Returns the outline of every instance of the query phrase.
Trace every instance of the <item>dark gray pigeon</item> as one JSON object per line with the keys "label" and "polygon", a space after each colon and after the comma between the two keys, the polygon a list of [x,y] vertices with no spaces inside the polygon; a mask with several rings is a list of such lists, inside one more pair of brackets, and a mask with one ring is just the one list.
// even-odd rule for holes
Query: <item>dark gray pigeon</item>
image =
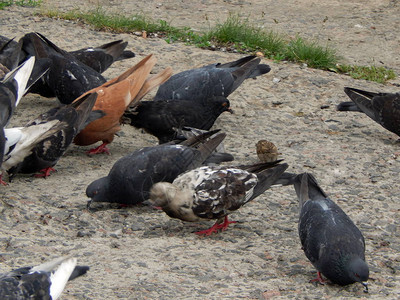
{"label": "dark gray pigeon", "polygon": [[103,202],[118,203],[126,205],[131,205],[143,202],[149,198],[149,190],[154,183],[162,181],[172,182],[178,175],[188,170],[198,167],[212,154],[215,149],[222,141],[226,135],[222,133],[217,134],[214,138],[207,139],[207,137],[212,135],[216,132],[214,130],[203,135],[189,139],[178,145],[164,144],[152,147],[146,147],[133,152],[118,160],[114,165],[107,176],[96,180],[87,187],[86,195],[91,198],[88,204],[89,207],[92,202]]}
{"label": "dark gray pigeon", "polygon": [[209,65],[199,68],[184,71],[174,75],[168,80],[160,86],[154,98],[155,101],[174,100],[189,100],[207,105],[208,100],[213,97],[219,97],[217,96],[227,97],[240,86],[245,79],[250,78],[254,78],[270,71],[270,67],[265,64],[260,64],[261,59],[254,56],[247,56],[238,60],[223,64],[218,63]]}
{"label": "dark gray pigeon", "polygon": [[42,300],[54,300],[59,298],[68,281],[84,274],[90,269],[86,266],[76,266],[77,262],[76,258],[66,258],[62,257],[34,267],[23,267],[4,274],[0,274],[0,298],[3,300],[29,299]]}
{"label": "dark gray pigeon", "polygon": [[186,172],[178,176],[172,183],[166,182],[161,182],[154,184],[150,191],[150,202],[157,207],[161,207],[168,216],[191,222],[216,219],[217,221],[211,228],[195,233],[201,235],[209,235],[220,230],[224,231],[228,228],[229,224],[234,222],[228,220],[228,214],[238,209],[263,193],[275,183],[275,182],[288,167],[287,164],[278,164],[280,161],[269,163],[263,163],[254,165],[234,167],[224,166],[204,166]]}
{"label": "dark gray pigeon", "polygon": [[365,243],[363,235],[357,227],[338,205],[333,202],[319,186],[316,180],[311,174],[304,173],[298,175],[294,180],[294,186],[299,200],[300,214],[298,227],[301,244],[306,256],[318,271],[318,282],[324,283],[321,273],[328,278],[331,282],[341,285],[347,285],[355,282],[359,282],[364,285],[366,293],[369,290],[366,282],[369,277],[369,269],[365,259]]}
{"label": "dark gray pigeon", "polygon": [[141,128],[158,138],[160,144],[172,141],[176,136],[176,132],[173,128],[180,128],[187,126],[205,130],[209,130],[221,113],[226,112],[234,113],[231,109],[229,100],[224,97],[213,97],[206,106],[199,103],[189,100],[173,101],[175,100],[157,101],[143,101],[133,108],[129,108],[124,114],[125,119],[129,119],[128,123],[137,128]]}
{"label": "dark gray pigeon", "polygon": [[29,91],[33,93],[37,93],[45,97],[51,97],[55,95],[60,102],[64,104],[70,104],[76,99],[84,93],[92,89],[101,85],[106,82],[105,78],[97,71],[81,62],[73,55],[61,49],[44,36],[38,33],[30,33],[21,38],[23,42],[22,49],[30,55],[34,56],[41,59],[51,59],[51,64],[49,70],[37,83],[33,85]]}
{"label": "dark gray pigeon", "polygon": [[377,93],[365,91],[353,88],[345,87],[344,89],[345,93],[349,96],[352,102],[342,102],[337,106],[337,110],[342,111],[356,111],[365,113],[368,116],[386,129],[400,136],[400,93]]}

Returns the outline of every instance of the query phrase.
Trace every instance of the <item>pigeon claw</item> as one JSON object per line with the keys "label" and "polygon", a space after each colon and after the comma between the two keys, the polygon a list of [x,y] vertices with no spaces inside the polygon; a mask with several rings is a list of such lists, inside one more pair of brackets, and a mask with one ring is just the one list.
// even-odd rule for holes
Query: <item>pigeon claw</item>
{"label": "pigeon claw", "polygon": [[0,174],[0,185],[6,186],[9,184],[3,180],[2,179],[2,174]]}
{"label": "pigeon claw", "polygon": [[55,169],[51,167],[46,167],[48,168],[45,168],[39,171],[41,173],[33,175],[38,178],[45,178],[49,176],[50,176],[51,172],[56,172],[56,170]]}
{"label": "pigeon claw", "polygon": [[318,271],[317,272],[317,278],[310,280],[310,282],[316,282],[318,281],[321,285],[325,285],[326,282],[327,281],[322,278],[322,274]]}
{"label": "pigeon claw", "polygon": [[195,232],[195,234],[203,236],[209,236],[214,233],[216,233],[220,230],[221,231],[225,231],[231,223],[236,223],[236,221],[230,221],[228,220],[228,216],[225,216],[224,221],[221,225],[219,221],[219,219],[211,228],[197,232]]}
{"label": "pigeon claw", "polygon": [[107,144],[109,143],[104,143],[99,146],[86,152],[88,154],[96,154],[105,153],[109,155],[110,155],[110,152],[108,148],[107,149]]}

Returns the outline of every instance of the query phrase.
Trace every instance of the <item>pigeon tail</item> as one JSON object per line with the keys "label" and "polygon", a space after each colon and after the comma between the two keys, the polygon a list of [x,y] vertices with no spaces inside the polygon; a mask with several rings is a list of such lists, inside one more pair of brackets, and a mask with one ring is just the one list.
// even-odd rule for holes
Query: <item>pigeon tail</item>
{"label": "pigeon tail", "polygon": [[172,73],[173,72],[171,67],[167,67],[167,68],[160,72],[154,75],[149,76],[145,81],[140,90],[136,96],[132,101],[130,105],[130,106],[134,106],[139,101],[148,93],[153,89],[166,81],[171,77]]}
{"label": "pigeon tail", "polygon": [[371,92],[364,91],[352,88],[346,87],[344,89],[345,92],[350,98],[358,107],[358,108],[372,119],[377,122],[380,123],[379,118],[378,120],[373,109],[372,103],[371,99],[376,96],[379,96],[379,94]]}
{"label": "pigeon tail", "polygon": [[98,95],[97,93],[89,93],[84,96],[71,104],[71,107],[75,108],[78,114],[78,118],[77,119],[75,125],[77,129],[77,132],[79,132],[88,124],[87,120],[90,114],[91,116],[91,121],[95,121],[94,116],[97,116],[97,119],[105,115],[101,113],[93,114],[91,114],[93,108],[97,99]]}
{"label": "pigeon tail", "polygon": [[[270,163],[265,163],[266,170],[256,171],[255,172],[257,176],[258,180],[257,184],[254,188],[252,196],[245,202],[249,202],[263,193],[275,183],[276,181],[288,167],[288,164],[285,163],[277,165],[273,167],[272,168]],[[254,172],[249,170],[248,170],[250,172]]]}
{"label": "pigeon tail", "polygon": [[6,75],[2,81],[2,82],[6,84],[9,83],[14,79],[17,83],[16,98],[16,103],[12,106],[17,106],[20,100],[25,93],[27,89],[27,84],[34,66],[35,62],[35,57],[31,57],[17,68],[6,74]]}
{"label": "pigeon tail", "polygon": [[327,198],[327,195],[318,184],[315,178],[312,174],[308,173],[303,173],[296,176],[293,183],[299,200],[299,204],[300,210],[306,201],[310,200],[314,200],[323,199]]}

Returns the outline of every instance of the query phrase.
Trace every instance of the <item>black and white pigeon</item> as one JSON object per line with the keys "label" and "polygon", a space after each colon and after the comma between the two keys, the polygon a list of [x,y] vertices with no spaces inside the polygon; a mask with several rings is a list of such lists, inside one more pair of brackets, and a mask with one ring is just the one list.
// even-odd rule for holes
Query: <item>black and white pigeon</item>
{"label": "black and white pigeon", "polygon": [[24,63],[15,69],[8,73],[6,75],[0,82],[0,167],[3,160],[4,151],[5,147],[6,139],[4,131],[4,128],[8,123],[16,107],[25,93],[27,89],[27,84],[31,74],[36,59],[32,57]]}
{"label": "black and white pigeon", "polygon": [[53,120],[57,120],[66,124],[65,126],[40,142],[33,147],[30,154],[23,159],[23,161],[13,166],[7,171],[11,179],[16,173],[24,173],[26,174],[38,172],[42,174],[35,174],[36,177],[48,177],[58,161],[64,154],[76,135],[89,123],[105,115],[102,111],[91,111],[97,99],[97,93],[91,93],[68,105],[58,107],[51,109],[47,112],[42,114],[37,118],[29,122],[25,127],[36,126]]}
{"label": "black and white pigeon", "polygon": [[209,130],[221,113],[226,112],[234,113],[231,109],[229,100],[221,96],[211,98],[206,106],[199,103],[189,100],[173,101],[175,100],[157,101],[143,101],[133,108],[128,109],[124,114],[125,120],[131,125],[137,128],[142,128],[148,133],[153,135],[158,138],[160,144],[172,141],[176,136],[176,132],[173,128],[180,128],[187,126],[205,130]]}
{"label": "black and white pigeon", "polygon": [[52,60],[48,71],[29,91],[33,93],[37,93],[45,97],[52,97],[55,95],[60,102],[64,104],[69,104],[84,93],[103,84],[107,81],[101,74],[85,64],[81,62],[71,54],[61,49],[44,36],[38,33],[30,33],[21,38],[23,42],[22,49],[30,55],[34,55],[38,58],[44,58]]}
{"label": "black and white pigeon", "polygon": [[337,106],[337,110],[342,111],[355,111],[364,113],[386,129],[400,136],[400,93],[378,93],[365,91],[353,88],[345,87],[344,89],[345,93],[349,96],[352,101],[348,102],[342,102]]}
{"label": "black and white pigeon", "polygon": [[55,300],[60,297],[68,281],[85,274],[89,270],[89,266],[77,266],[77,259],[61,257],[34,267],[23,267],[0,275],[0,298],[3,300],[22,300],[26,299],[47,300]]}
{"label": "black and white pigeon", "polygon": [[365,259],[365,243],[363,235],[357,227],[339,206],[332,201],[320,187],[315,178],[310,174],[304,173],[297,176],[294,180],[294,186],[299,200],[300,212],[298,227],[301,244],[306,256],[318,271],[318,281],[323,283],[321,273],[328,278],[331,282],[341,285],[347,285],[355,282],[359,282],[364,285],[366,291],[368,291],[367,281],[369,277],[369,269]]}
{"label": "black and white pigeon", "polygon": [[5,146],[3,161],[1,167],[2,174],[0,176],[0,184],[7,185],[2,179],[2,176],[12,168],[23,162],[25,158],[32,154],[32,150],[40,143],[47,138],[68,127],[68,123],[55,119],[53,120],[35,125],[24,127],[6,128],[4,131],[7,138]]}
{"label": "black and white pigeon", "polygon": [[268,73],[271,68],[265,64],[260,64],[261,59],[254,56],[247,56],[238,60],[224,64],[218,63],[209,65],[199,68],[184,71],[174,75],[168,80],[160,86],[153,100],[157,101],[174,100],[189,100],[200,103],[205,104],[213,97],[227,97],[240,86],[245,79],[252,78]]}
{"label": "black and white pigeon", "polygon": [[118,160],[111,169],[108,175],[96,180],[89,185],[86,190],[86,195],[91,199],[88,203],[88,208],[92,202],[104,202],[117,203],[125,205],[131,205],[143,202],[149,198],[149,190],[154,183],[162,181],[172,182],[178,175],[186,171],[200,166],[213,152],[226,136],[223,132],[209,139],[207,137],[212,135],[216,132],[212,131],[201,136],[192,138],[178,145],[166,144],[150,147],[146,147],[133,152]]}
{"label": "black and white pigeon", "polygon": [[160,182],[153,185],[150,191],[150,203],[157,207],[161,207],[164,212],[170,217],[192,222],[204,220],[218,219],[217,221],[211,228],[195,233],[201,235],[209,235],[220,230],[226,230],[230,223],[235,223],[228,220],[228,215],[242,206],[260,195],[270,188],[281,175],[288,167],[287,163],[281,164],[277,161],[272,163],[263,163],[254,165],[234,167],[224,166],[205,166],[192,170],[186,172],[178,176],[172,183],[166,182]]}

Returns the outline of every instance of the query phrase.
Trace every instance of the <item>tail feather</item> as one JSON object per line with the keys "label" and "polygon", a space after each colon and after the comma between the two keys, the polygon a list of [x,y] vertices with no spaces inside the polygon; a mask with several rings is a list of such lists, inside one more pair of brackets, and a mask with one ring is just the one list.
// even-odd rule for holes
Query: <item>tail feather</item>
{"label": "tail feather", "polygon": [[356,89],[345,87],[344,90],[345,92],[350,98],[358,107],[358,108],[372,119],[378,122],[379,124],[379,121],[375,115],[375,113],[372,106],[372,101],[370,100],[374,97],[379,95],[380,94],[369,92],[368,92]]}
{"label": "tail feather", "polygon": [[17,68],[6,74],[5,78],[3,79],[3,83],[7,83],[12,81],[14,79],[17,83],[16,99],[16,103],[12,106],[17,106],[22,97],[25,93],[27,89],[27,84],[32,72],[35,62],[35,57],[33,56],[30,58],[22,64]]}
{"label": "tail feather", "polygon": [[317,182],[315,178],[312,174],[308,173],[303,173],[296,176],[294,180],[294,187],[299,200],[299,206],[301,210],[301,208],[307,200],[315,200],[325,198],[327,198],[327,195],[322,189]]}
{"label": "tail feather", "polygon": [[218,134],[208,140],[197,148],[200,152],[200,157],[199,161],[194,160],[192,164],[195,164],[194,168],[195,168],[201,165],[214,151],[221,142],[225,139],[226,135],[225,133],[218,133]]}
{"label": "tail feather", "polygon": [[276,181],[288,167],[288,164],[284,163],[273,167],[269,167],[268,169],[264,170],[257,174],[258,181],[256,186],[254,187],[253,194],[249,199],[248,201],[250,201],[257,197],[263,193],[275,183]]}
{"label": "tail feather", "polygon": [[[129,69],[122,74],[104,84],[105,88],[106,87],[110,86],[118,82],[120,82],[134,74],[136,70],[141,69],[140,75],[143,76],[142,72],[145,73],[148,69],[148,74],[143,77],[147,79],[147,76],[150,72],[151,70],[154,66],[157,60],[153,55],[154,54],[150,54],[139,62],[139,63]],[[146,68],[142,67],[146,65]],[[143,81],[145,80],[144,78]]]}
{"label": "tail feather", "polygon": [[153,89],[166,81],[171,77],[172,73],[172,68],[168,67],[167,68],[160,72],[154,75],[148,77],[145,81],[139,92],[133,100],[130,105],[130,106],[134,106],[139,101],[148,93]]}
{"label": "tail feather", "polygon": [[260,63],[260,58],[258,58],[248,62],[233,72],[232,71],[232,76],[234,76],[235,80],[232,87],[231,92],[235,91],[243,82],[246,79],[250,76]]}
{"label": "tail feather", "polygon": [[56,299],[59,298],[67,283],[70,277],[74,270],[77,263],[77,259],[75,258],[70,258],[68,259],[63,261],[60,265],[55,272],[50,275],[51,284],[50,289],[50,295],[52,299]]}

